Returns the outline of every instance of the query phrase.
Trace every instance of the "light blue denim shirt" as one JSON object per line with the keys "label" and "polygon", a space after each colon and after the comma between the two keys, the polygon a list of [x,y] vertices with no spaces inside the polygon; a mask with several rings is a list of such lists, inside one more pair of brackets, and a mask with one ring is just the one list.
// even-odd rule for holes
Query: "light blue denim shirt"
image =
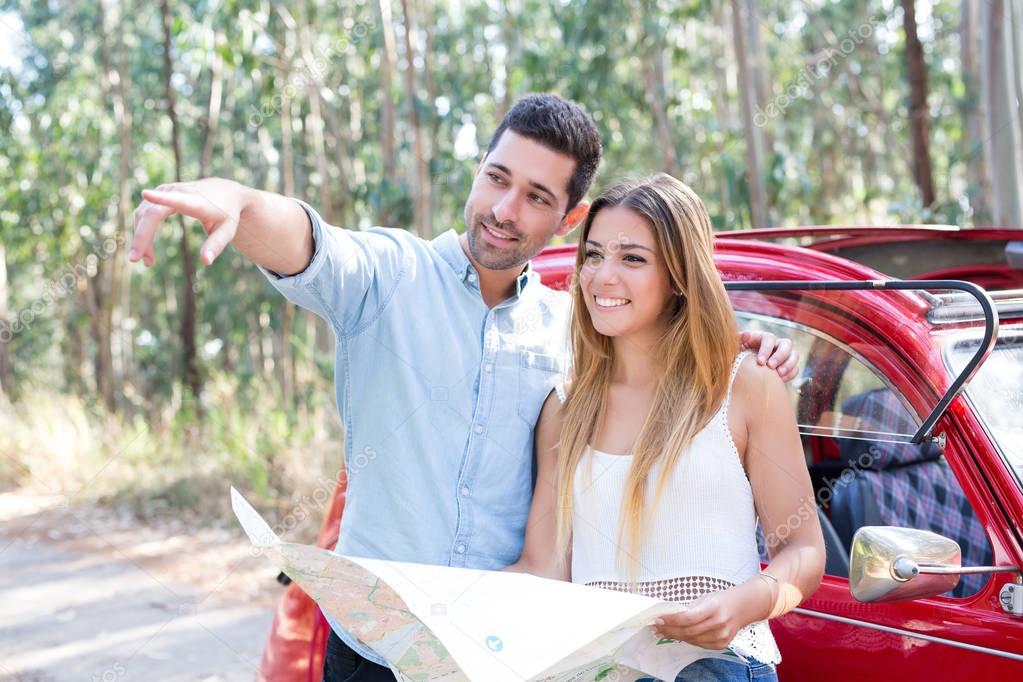
{"label": "light blue denim shirt", "polygon": [[[378,228],[355,232],[329,226],[307,205],[300,202],[311,218],[316,251],[305,272],[285,278],[264,270],[274,287],[290,300],[329,321],[336,335],[335,374],[336,400],[345,431],[345,459],[348,487],[336,553],[361,557],[496,570],[516,561],[521,554],[534,477],[533,429],[544,400],[568,370],[566,338],[570,305],[567,294],[547,289],[529,266],[518,279],[515,295],[490,310],[482,299],[476,274],[453,229],[428,242],[402,229]],[[331,620],[340,638],[364,657],[386,666],[383,660]]]}

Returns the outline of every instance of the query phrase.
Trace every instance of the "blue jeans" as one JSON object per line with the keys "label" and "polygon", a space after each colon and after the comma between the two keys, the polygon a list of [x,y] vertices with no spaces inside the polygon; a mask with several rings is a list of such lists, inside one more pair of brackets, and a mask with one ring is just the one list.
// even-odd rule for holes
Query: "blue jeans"
{"label": "blue jeans", "polygon": [[326,647],[322,682],[393,682],[395,678],[390,669],[376,664],[363,658],[340,639],[335,632],[331,631]]}
{"label": "blue jeans", "polygon": [[[748,664],[738,660],[733,661],[729,660],[705,658],[697,661],[684,668],[676,678],[675,682],[777,682],[778,678],[774,665],[762,663],[750,658]],[[644,678],[636,682],[654,682],[654,678]]]}

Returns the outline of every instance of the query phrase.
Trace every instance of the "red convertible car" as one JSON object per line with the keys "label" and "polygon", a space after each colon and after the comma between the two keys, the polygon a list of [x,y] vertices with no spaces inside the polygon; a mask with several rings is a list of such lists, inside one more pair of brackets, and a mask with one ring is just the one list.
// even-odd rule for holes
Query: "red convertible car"
{"label": "red convertible car", "polygon": [[[840,682],[865,679],[976,680],[1023,680],[1023,371],[1023,233],[1012,230],[963,230],[940,227],[825,227],[720,233],[715,256],[742,328],[761,328],[793,340],[801,354],[801,373],[789,386],[817,499],[812,501],[827,536],[827,573],[819,590],[795,611],[770,623],[784,658],[778,670],[781,680]],[[320,680],[328,627],[314,603],[291,583],[280,600],[261,665],[261,679],[279,681]],[[575,265],[575,246],[549,247],[534,263],[547,285],[564,288]],[[333,548],[344,503],[343,475],[318,539],[321,546]]]}

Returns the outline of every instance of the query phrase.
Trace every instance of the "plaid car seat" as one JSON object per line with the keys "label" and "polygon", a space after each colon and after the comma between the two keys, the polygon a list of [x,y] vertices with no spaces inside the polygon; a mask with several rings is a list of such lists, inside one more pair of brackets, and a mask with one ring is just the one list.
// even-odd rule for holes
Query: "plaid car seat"
{"label": "plaid car seat", "polygon": [[[864,525],[887,525],[929,530],[956,541],[961,547],[963,565],[991,565],[992,550],[984,531],[960,485],[938,447],[931,443],[919,445],[844,438],[838,440],[842,459],[848,466],[847,473],[834,486],[830,520],[846,547],[850,547],[855,530]],[[887,389],[876,389],[854,396],[842,404],[842,414],[860,419],[858,430],[897,434],[912,433],[917,428],[911,416],[893,392]],[[986,582],[989,576],[981,575],[962,576],[956,588],[945,595],[959,597],[975,594]]]}

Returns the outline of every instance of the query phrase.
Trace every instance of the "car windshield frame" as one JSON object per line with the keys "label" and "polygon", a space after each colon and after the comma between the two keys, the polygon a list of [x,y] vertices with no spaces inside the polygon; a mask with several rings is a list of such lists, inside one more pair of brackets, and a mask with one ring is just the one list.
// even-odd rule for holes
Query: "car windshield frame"
{"label": "car windshield frame", "polygon": [[[963,399],[968,403],[1008,471],[1022,492],[1023,490],[1023,450],[1016,454],[1006,442],[1002,429],[992,416],[985,400],[977,395],[981,390],[993,388],[985,380],[985,375],[982,367],[962,392]],[[974,345],[982,341],[980,334],[975,328],[946,335],[941,342],[941,351],[943,361],[950,372],[955,372],[962,360],[955,358],[957,354],[969,354],[956,348],[966,344]],[[1003,326],[1000,331],[994,347],[988,358],[989,362],[999,353],[1023,350],[1023,323]],[[1023,431],[1023,404],[1019,410],[1008,409],[1007,414],[1015,416],[1021,431]]]}
{"label": "car windshield frame", "polygon": [[[935,290],[947,290],[963,292],[973,297],[982,311],[985,322],[982,340],[977,350],[962,370],[953,374],[953,381],[939,401],[925,418],[910,442],[916,444],[938,440],[932,435],[937,422],[946,412],[954,399],[972,379],[980,368],[996,343],[999,329],[999,318],[990,295],[982,288],[969,282],[957,280],[780,280],[744,281],[726,280],[723,285],[728,292],[809,292],[832,291],[917,291],[923,294]],[[932,302],[936,302],[935,296],[929,296]]]}

